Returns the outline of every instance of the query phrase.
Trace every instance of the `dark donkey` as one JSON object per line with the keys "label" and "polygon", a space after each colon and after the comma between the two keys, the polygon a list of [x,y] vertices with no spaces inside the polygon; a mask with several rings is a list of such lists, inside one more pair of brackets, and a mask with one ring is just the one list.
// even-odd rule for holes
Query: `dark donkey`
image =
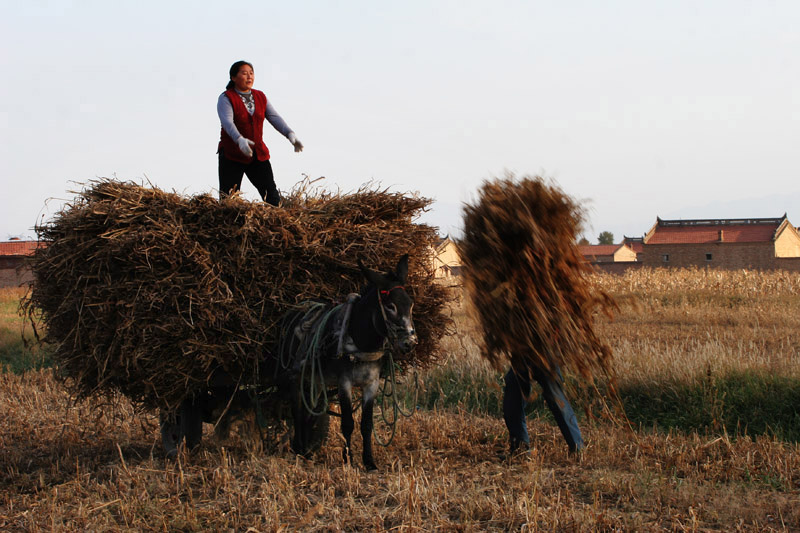
{"label": "dark donkey", "polygon": [[376,469],[372,448],[373,406],[378,391],[387,339],[390,349],[408,353],[417,343],[412,317],[413,302],[404,287],[408,270],[408,255],[404,255],[399,261],[394,272],[379,273],[366,268],[359,260],[359,266],[368,283],[360,294],[350,294],[346,304],[335,305],[318,301],[307,302],[301,310],[291,311],[282,320],[282,336],[278,352],[285,368],[291,368],[292,409],[295,431],[292,445],[295,452],[305,456],[313,445],[308,423],[309,417],[321,415],[328,407],[328,389],[337,388],[341,413],[341,426],[346,445],[343,455],[345,461],[352,461],[351,436],[354,429],[352,391],[354,386],[362,389],[361,433],[363,440],[363,462],[366,469]]}

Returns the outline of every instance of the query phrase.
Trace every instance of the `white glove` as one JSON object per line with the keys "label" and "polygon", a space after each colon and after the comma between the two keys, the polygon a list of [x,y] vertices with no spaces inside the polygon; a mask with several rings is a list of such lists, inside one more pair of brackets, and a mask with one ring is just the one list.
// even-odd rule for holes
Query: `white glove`
{"label": "white glove", "polygon": [[255,145],[254,141],[247,139],[242,136],[238,139],[238,144],[240,151],[249,157],[253,157],[253,152],[251,147]]}
{"label": "white glove", "polygon": [[288,136],[288,140],[294,145],[295,152],[302,152],[303,148],[303,144],[298,140],[294,132],[290,132]]}

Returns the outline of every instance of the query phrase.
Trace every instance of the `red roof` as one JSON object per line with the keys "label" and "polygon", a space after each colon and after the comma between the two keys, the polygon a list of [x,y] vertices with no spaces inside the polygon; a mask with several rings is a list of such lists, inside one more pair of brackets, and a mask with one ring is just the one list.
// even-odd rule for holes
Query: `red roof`
{"label": "red roof", "polygon": [[597,256],[606,255],[611,256],[619,249],[621,245],[617,244],[607,245],[599,245],[579,245],[578,247],[581,254],[585,256]]}
{"label": "red roof", "polygon": [[642,253],[644,249],[644,246],[642,242],[637,241],[635,242],[631,242],[623,243],[630,248],[636,253]]}
{"label": "red roof", "polygon": [[32,255],[39,245],[38,241],[24,241],[19,240],[15,241],[0,242],[0,256],[27,256]]}
{"label": "red roof", "polygon": [[772,242],[776,231],[780,225],[780,222],[768,223],[731,224],[664,225],[657,224],[645,244],[696,244],[721,242],[732,243],[761,242]]}

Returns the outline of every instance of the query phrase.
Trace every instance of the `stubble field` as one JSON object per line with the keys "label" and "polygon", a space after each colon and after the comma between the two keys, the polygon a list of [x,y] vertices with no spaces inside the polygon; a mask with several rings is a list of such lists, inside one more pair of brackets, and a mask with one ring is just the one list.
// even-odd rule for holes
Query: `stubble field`
{"label": "stubble field", "polygon": [[[640,271],[621,277],[597,276],[595,282],[616,297],[621,307],[614,322],[599,317],[597,327],[614,350],[618,399],[598,400],[610,387],[603,380],[591,388],[567,378],[588,446],[580,457],[571,457],[540,401],[534,402],[529,420],[533,449],[527,454],[506,458],[506,431],[499,412],[501,374],[483,363],[460,298],[452,304],[456,334],[442,342],[449,356],[445,364],[420,375],[423,386],[414,417],[402,420],[392,445],[375,450],[380,472],[342,464],[338,424],[333,423],[327,444],[312,461],[294,457],[279,438],[265,442],[265,452],[255,453],[236,437],[222,446],[208,433],[199,450],[169,462],[162,458],[155,413],[137,413],[123,398],[103,405],[73,401],[50,369],[0,372],[0,531],[336,531],[340,530],[411,531],[556,531],[626,530],[631,531],[800,531],[800,278],[797,274],[699,271]],[[0,347],[6,367],[11,353],[28,353],[16,343],[20,320],[7,311],[21,291],[3,291]],[[354,445],[357,458],[361,447],[356,431]]]}

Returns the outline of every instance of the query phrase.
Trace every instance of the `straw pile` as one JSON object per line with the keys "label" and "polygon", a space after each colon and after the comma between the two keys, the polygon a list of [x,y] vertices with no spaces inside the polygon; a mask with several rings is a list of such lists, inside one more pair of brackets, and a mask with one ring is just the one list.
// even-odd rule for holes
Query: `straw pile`
{"label": "straw pile", "polygon": [[483,184],[477,204],[464,206],[464,236],[457,243],[462,262],[463,282],[483,337],[485,357],[498,369],[509,359],[516,371],[526,375],[532,365],[552,372],[556,365],[570,367],[586,378],[609,369],[610,350],[592,330],[593,314],[600,309],[610,313],[614,303],[606,293],[593,291],[587,278],[590,268],[577,249],[576,240],[583,221],[583,210],[557,187],[547,185],[540,177],[517,180],[510,176]]}
{"label": "straw pile", "polygon": [[35,276],[26,306],[28,316],[46,326],[44,341],[53,345],[59,370],[79,397],[118,390],[143,407],[173,409],[182,399],[204,388],[218,368],[246,383],[258,380],[260,363],[276,339],[278,318],[296,303],[315,296],[339,301],[365,283],[357,265],[358,258],[373,269],[393,268],[402,253],[411,255],[408,289],[415,301],[415,323],[421,344],[405,364],[425,367],[436,362],[438,340],[446,326],[444,290],[434,283],[429,248],[437,238],[435,228],[412,222],[430,203],[428,199],[364,187],[351,194],[330,193],[305,183],[290,193],[280,209],[237,196],[221,201],[209,195],[190,197],[107,179],[89,183],[70,204],[37,231],[44,246],[33,256],[32,269]]}

